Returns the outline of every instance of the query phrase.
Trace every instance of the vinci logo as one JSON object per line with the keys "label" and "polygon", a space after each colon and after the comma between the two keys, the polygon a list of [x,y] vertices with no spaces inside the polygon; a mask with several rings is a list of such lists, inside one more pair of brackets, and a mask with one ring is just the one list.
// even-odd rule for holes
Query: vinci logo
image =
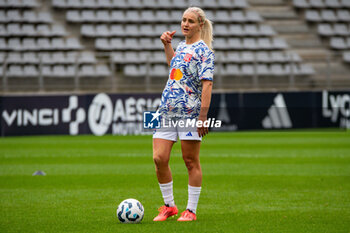
{"label": "vinci logo", "polygon": [[[80,124],[84,122],[86,117],[85,111],[83,108],[79,108],[78,110],[78,97],[76,96],[70,96],[69,99],[69,103],[68,108],[64,108],[62,111],[62,120],[64,123],[68,123],[69,121],[69,127],[70,135],[77,135],[79,131],[79,124]],[[71,121],[71,114],[73,110],[77,110],[76,112],[76,116],[74,121]]]}

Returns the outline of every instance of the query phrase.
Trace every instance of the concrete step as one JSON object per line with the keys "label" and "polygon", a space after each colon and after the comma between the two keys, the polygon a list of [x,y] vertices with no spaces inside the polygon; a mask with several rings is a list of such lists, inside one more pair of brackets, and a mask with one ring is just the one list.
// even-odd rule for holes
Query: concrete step
{"label": "concrete step", "polygon": [[271,5],[276,6],[276,5],[278,6],[285,5],[285,2],[282,0],[248,0],[249,5],[252,6],[273,6]]}
{"label": "concrete step", "polygon": [[323,46],[323,45],[320,39],[316,36],[312,34],[281,34],[278,36],[285,39],[290,47],[295,48],[319,48]]}
{"label": "concrete step", "polygon": [[291,7],[287,6],[252,6],[248,9],[250,10],[257,11],[265,20],[274,19],[279,20],[283,20],[298,19],[298,16]]}

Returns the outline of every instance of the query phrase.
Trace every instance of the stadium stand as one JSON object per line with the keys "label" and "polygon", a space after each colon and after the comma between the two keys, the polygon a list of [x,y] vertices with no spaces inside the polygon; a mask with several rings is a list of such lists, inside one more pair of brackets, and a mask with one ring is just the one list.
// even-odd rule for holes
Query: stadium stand
{"label": "stadium stand", "polygon": [[[217,67],[215,72],[221,84],[217,89],[234,88],[287,88],[291,87],[304,88],[312,88],[324,85],[324,73],[331,65],[335,66],[334,80],[341,80],[339,86],[350,83],[344,76],[349,70],[350,30],[350,0],[225,0],[53,0],[49,1],[39,0],[0,0],[0,62],[3,90],[21,89],[21,79],[32,78],[34,87],[36,77],[41,90],[49,90],[50,82],[53,90],[59,85],[68,85],[68,89],[84,89],[84,82],[70,81],[76,79],[97,77],[87,82],[91,84],[90,89],[101,87],[115,91],[133,90],[138,84],[138,90],[146,90],[145,86],[150,85],[156,90],[160,90],[164,85],[168,70],[159,37],[163,31],[177,30],[173,43],[174,47],[182,40],[180,22],[183,10],[192,4],[204,8],[208,18],[214,22],[215,47]],[[18,78],[15,88],[11,88],[11,78]],[[243,78],[254,82],[240,82]],[[58,78],[62,83],[50,80]],[[22,89],[27,89],[25,84]]]}

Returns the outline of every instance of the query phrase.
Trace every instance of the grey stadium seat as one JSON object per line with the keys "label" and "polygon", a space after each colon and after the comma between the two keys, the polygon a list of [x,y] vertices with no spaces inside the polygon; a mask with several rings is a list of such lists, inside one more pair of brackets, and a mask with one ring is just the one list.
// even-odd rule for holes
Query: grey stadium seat
{"label": "grey stadium seat", "polygon": [[124,28],[122,24],[112,24],[110,27],[110,35],[113,36],[123,36],[125,35]]}
{"label": "grey stadium seat", "polygon": [[325,5],[330,8],[341,8],[342,6],[339,0],[325,0]]}
{"label": "grey stadium seat", "polygon": [[24,75],[28,77],[37,77],[39,74],[37,67],[33,65],[25,65],[23,71],[24,71]]}
{"label": "grey stadium seat", "polygon": [[306,19],[307,21],[316,22],[321,22],[322,20],[320,16],[318,11],[314,10],[307,10],[305,14]]}
{"label": "grey stadium seat", "polygon": [[81,63],[96,63],[97,61],[93,53],[89,51],[83,51],[80,55],[78,59],[78,62]]}
{"label": "grey stadium seat", "polygon": [[241,24],[232,24],[230,25],[229,26],[229,31],[228,31],[231,35],[238,36],[244,36],[244,32]]}
{"label": "grey stadium seat", "polygon": [[325,3],[324,5],[323,0],[309,0],[310,6],[314,8],[323,8],[325,7]]}
{"label": "grey stadium seat", "polygon": [[109,31],[108,25],[104,24],[98,24],[96,27],[96,32],[97,36],[102,37],[107,37],[111,36],[110,29]]}
{"label": "grey stadium seat", "polygon": [[332,37],[330,41],[330,44],[331,48],[336,49],[347,49],[348,47],[348,46],[345,40],[343,39],[345,38],[339,37]]}
{"label": "grey stadium seat", "polygon": [[271,74],[277,76],[286,75],[287,73],[284,67],[280,64],[272,64],[270,67]]}
{"label": "grey stadium seat", "polygon": [[67,21],[72,22],[79,23],[77,22],[82,22],[82,20],[80,16],[80,12],[76,10],[70,10],[66,12],[66,17]]}
{"label": "grey stadium seat", "polygon": [[260,36],[260,33],[256,25],[254,24],[245,24],[244,27],[245,35],[252,36]]}
{"label": "grey stadium seat", "polygon": [[236,64],[227,64],[224,68],[222,74],[222,75],[227,76],[236,76],[241,74],[240,69],[239,71],[239,66]]}
{"label": "grey stadium seat", "polygon": [[81,27],[81,33],[83,36],[90,37],[95,37],[96,35],[95,29],[94,25],[90,24],[83,24]]}
{"label": "grey stadium seat", "polygon": [[22,63],[22,58],[20,53],[18,52],[12,52],[8,54],[7,58],[7,62],[10,64],[18,64]]}
{"label": "grey stadium seat", "polygon": [[331,36],[335,34],[333,31],[333,29],[331,25],[329,24],[318,24],[318,33],[323,36]]}
{"label": "grey stadium seat", "polygon": [[349,8],[350,8],[350,1],[348,0],[341,0],[341,3],[342,7]]}
{"label": "grey stadium seat", "polygon": [[101,64],[99,64],[95,66],[96,74],[97,76],[104,77],[110,76],[111,73],[107,65]]}
{"label": "grey stadium seat", "polygon": [[350,51],[346,51],[348,52],[343,52],[343,59],[346,63],[350,63]]}
{"label": "grey stadium seat", "polygon": [[144,77],[146,74],[146,69],[145,65],[136,65],[130,64],[132,65],[128,65],[124,66],[124,73],[126,76],[133,77]]}
{"label": "grey stadium seat", "polygon": [[263,21],[263,20],[258,12],[254,11],[247,11],[246,14],[246,21],[252,22],[256,22],[257,23]]}
{"label": "grey stadium seat", "polygon": [[307,0],[293,0],[293,3],[294,7],[301,8],[309,8],[309,4]]}
{"label": "grey stadium seat", "polygon": [[335,24],[334,27],[334,31],[336,35],[345,36],[346,36],[350,35],[350,32],[347,25],[345,24]]}
{"label": "grey stadium seat", "polygon": [[250,63],[254,62],[255,58],[254,53],[252,52],[251,52],[246,51],[242,52],[240,57],[240,61],[244,63]]}
{"label": "grey stadium seat", "polygon": [[241,61],[240,55],[239,52],[228,51],[226,55],[226,58],[228,62],[232,62],[237,63]]}
{"label": "grey stadium seat", "polygon": [[267,75],[271,74],[270,70],[268,66],[269,65],[263,64],[258,64],[257,67],[256,71],[258,75]]}
{"label": "grey stadium seat", "polygon": [[114,22],[126,22],[126,18],[125,17],[124,11],[120,10],[113,10],[111,13],[111,21]]}
{"label": "grey stadium seat", "polygon": [[245,49],[254,50],[259,48],[254,38],[244,38],[243,41],[243,46]]}
{"label": "grey stadium seat", "polygon": [[109,11],[105,10],[99,10],[96,12],[96,16],[95,20],[98,22],[103,22],[107,23],[111,21],[110,18],[110,16]]}
{"label": "grey stadium seat", "polygon": [[168,70],[167,66],[159,64],[154,64],[156,65],[152,65],[150,71],[150,76],[153,77],[166,77],[168,74]]}
{"label": "grey stadium seat", "polygon": [[322,10],[321,13],[321,18],[324,20],[322,21],[333,22],[339,21],[338,20],[333,10]]}
{"label": "grey stadium seat", "polygon": [[269,53],[264,51],[260,51],[256,53],[255,56],[256,61],[266,63],[270,63],[271,61]]}
{"label": "grey stadium seat", "polygon": [[348,22],[350,22],[350,12],[349,10],[345,10],[341,9],[343,10],[337,10],[337,17],[339,21]]}
{"label": "grey stadium seat", "polygon": [[103,38],[97,38],[95,41],[95,48],[99,50],[110,50],[112,49],[110,43],[109,39]]}
{"label": "grey stadium seat", "polygon": [[241,67],[241,71],[242,75],[253,75],[255,71],[254,70],[254,66],[249,64],[242,64]]}
{"label": "grey stadium seat", "polygon": [[22,66],[20,65],[10,65],[7,70],[7,76],[12,77],[23,77],[24,73],[23,72]]}

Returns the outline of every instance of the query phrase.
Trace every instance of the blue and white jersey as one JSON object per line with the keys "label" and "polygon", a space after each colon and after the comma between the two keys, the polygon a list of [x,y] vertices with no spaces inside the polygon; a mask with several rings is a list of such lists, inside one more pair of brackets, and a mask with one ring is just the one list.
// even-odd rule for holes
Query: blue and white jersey
{"label": "blue and white jersey", "polygon": [[208,80],[213,81],[214,65],[214,61],[215,57],[214,54],[204,42],[201,40],[192,44],[187,44],[185,41],[181,41],[178,46],[171,61],[168,80],[162,94],[160,105],[158,110],[162,117],[169,118],[197,118],[200,112],[202,87],[201,80]]}

